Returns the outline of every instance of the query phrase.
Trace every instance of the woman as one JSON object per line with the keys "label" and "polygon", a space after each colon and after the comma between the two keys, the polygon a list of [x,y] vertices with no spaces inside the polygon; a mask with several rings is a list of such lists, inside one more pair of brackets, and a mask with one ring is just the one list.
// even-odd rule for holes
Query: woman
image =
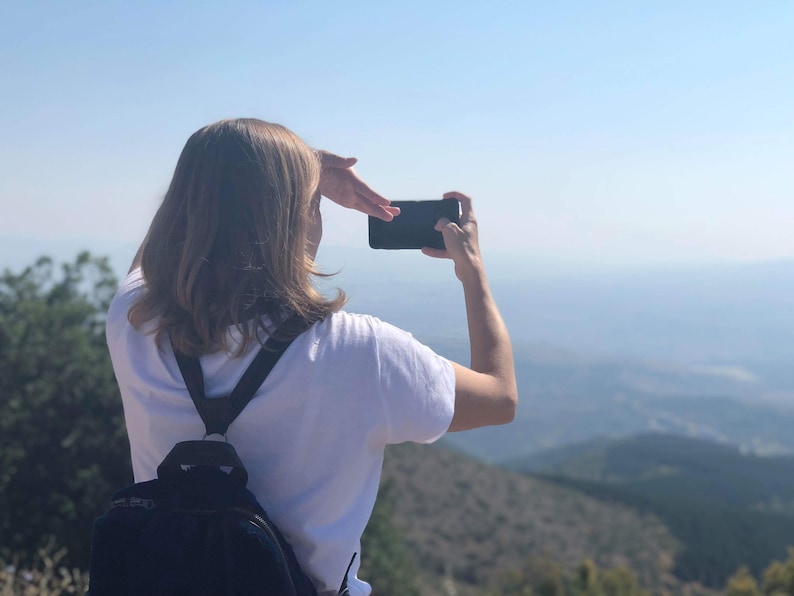
{"label": "woman", "polygon": [[[444,360],[407,333],[374,318],[342,312],[344,297],[323,298],[312,286],[313,260],[321,237],[320,196],[388,221],[400,212],[360,180],[352,167],[356,160],[312,151],[295,135],[281,126],[251,119],[223,120],[197,131],[186,143],[168,190],[130,272],[110,306],[106,336],[123,400],[136,483],[156,478],[156,468],[176,442],[201,438],[205,430],[185,387],[172,350],[200,357],[208,396],[228,394],[269,335],[295,339],[254,398],[226,433],[249,472],[249,487],[290,541],[303,569],[321,592],[337,590],[352,553],[361,551],[359,541],[376,499],[385,445],[407,441],[430,443],[446,432],[504,423],[512,420],[518,400],[509,337],[489,291],[477,241],[477,229],[469,197],[455,192],[444,195],[461,200],[461,225],[440,219],[436,227],[443,235],[447,250],[423,249],[429,256],[451,258],[465,294],[471,345],[471,367]],[[370,594],[369,584],[356,578],[357,560],[347,578],[351,595]]]}

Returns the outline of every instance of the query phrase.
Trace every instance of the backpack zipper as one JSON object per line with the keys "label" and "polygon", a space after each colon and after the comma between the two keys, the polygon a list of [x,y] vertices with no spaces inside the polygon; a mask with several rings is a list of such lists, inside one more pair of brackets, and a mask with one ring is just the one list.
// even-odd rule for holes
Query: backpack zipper
{"label": "backpack zipper", "polygon": [[145,499],[137,497],[131,497],[129,498],[120,498],[113,501],[111,510],[120,507],[143,507],[147,509],[152,509],[154,506],[154,501],[151,499]]}
{"label": "backpack zipper", "polygon": [[272,525],[269,521],[259,514],[239,507],[230,507],[227,511],[238,513],[253,523],[268,534],[276,545],[280,555],[280,559],[284,564],[286,575],[288,579],[292,595],[297,596],[297,590],[293,580],[292,575],[286,562],[287,558],[279,540]]}

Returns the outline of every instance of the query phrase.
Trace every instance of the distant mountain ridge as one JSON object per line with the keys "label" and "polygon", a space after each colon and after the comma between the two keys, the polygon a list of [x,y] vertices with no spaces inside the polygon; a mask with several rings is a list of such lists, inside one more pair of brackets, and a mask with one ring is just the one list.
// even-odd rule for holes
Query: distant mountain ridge
{"label": "distant mountain ridge", "polygon": [[[761,454],[794,453],[794,404],[778,400],[779,392],[763,379],[747,380],[700,370],[689,366],[585,355],[549,347],[513,345],[520,400],[516,419],[507,426],[486,428],[447,436],[445,441],[483,460],[498,462],[565,445],[602,437],[615,438],[650,432],[666,432],[735,445]],[[468,362],[468,347],[466,343],[437,340],[428,343],[440,353],[454,360]]]}
{"label": "distant mountain ridge", "polygon": [[599,439],[534,454],[525,458],[504,463],[508,469],[614,484],[637,493],[663,498],[706,501],[724,506],[794,515],[794,456],[763,457],[741,452],[737,447],[694,438],[668,434],[649,433],[620,439]]}

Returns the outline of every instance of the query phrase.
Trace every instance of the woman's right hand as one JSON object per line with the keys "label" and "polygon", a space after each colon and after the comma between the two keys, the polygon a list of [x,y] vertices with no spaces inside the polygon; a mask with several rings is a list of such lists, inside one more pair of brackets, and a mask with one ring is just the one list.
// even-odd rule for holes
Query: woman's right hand
{"label": "woman's right hand", "polygon": [[461,213],[459,225],[446,218],[439,219],[434,228],[443,235],[445,249],[423,248],[422,252],[429,256],[437,258],[448,258],[454,261],[456,275],[460,281],[465,282],[473,277],[483,273],[483,267],[478,240],[478,234],[477,223],[473,211],[471,198],[465,194],[455,191],[444,193],[443,199],[455,198],[461,203]]}

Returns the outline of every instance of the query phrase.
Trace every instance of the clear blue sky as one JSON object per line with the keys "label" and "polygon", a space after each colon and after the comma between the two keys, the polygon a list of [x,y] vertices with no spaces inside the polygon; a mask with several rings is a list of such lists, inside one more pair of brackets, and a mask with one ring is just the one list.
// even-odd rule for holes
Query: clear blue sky
{"label": "clear blue sky", "polygon": [[[312,145],[359,157],[359,171],[380,191],[394,199],[438,198],[445,190],[458,189],[474,196],[484,250],[507,251],[526,258],[628,264],[794,258],[794,3],[789,1],[545,2],[291,2],[29,1],[5,4],[0,21],[0,236],[79,238],[97,243],[140,240],[164,190],[185,140],[195,129],[223,117],[253,116],[286,124]],[[366,219],[329,208],[326,213],[327,243],[366,246]]]}

